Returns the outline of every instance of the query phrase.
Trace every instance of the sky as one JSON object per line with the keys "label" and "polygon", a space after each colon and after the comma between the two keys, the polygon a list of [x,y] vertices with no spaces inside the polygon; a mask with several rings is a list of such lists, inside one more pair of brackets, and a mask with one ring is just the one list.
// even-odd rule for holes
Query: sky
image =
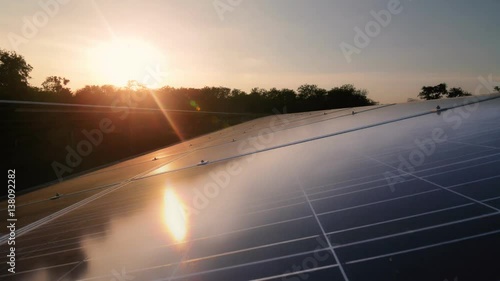
{"label": "sky", "polygon": [[39,87],[46,77],[54,75],[70,79],[70,87],[75,90],[87,85],[115,84],[122,87],[128,80],[136,80],[152,87],[170,86],[182,87],[224,86],[249,91],[255,87],[268,89],[273,87],[297,89],[301,84],[313,84],[328,89],[348,83],[368,90],[370,98],[383,103],[404,102],[409,98],[416,98],[422,86],[445,82],[451,87],[461,87],[473,93],[480,83],[478,78],[492,76],[494,81],[500,81],[500,37],[498,31],[500,24],[500,1],[496,0],[399,0],[139,0],[38,0],[0,0],[0,48],[17,51],[33,66],[30,83]]}

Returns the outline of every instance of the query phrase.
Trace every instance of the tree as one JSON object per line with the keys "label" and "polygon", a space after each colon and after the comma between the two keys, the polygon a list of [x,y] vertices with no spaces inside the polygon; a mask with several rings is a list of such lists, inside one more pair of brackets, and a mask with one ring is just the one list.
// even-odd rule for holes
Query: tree
{"label": "tree", "polygon": [[252,88],[250,93],[248,95],[244,92],[238,96],[235,96],[232,100],[232,105],[236,108],[240,109],[244,112],[263,112],[262,101],[264,96],[268,92],[264,89],[258,88]]}
{"label": "tree", "polygon": [[90,86],[88,85],[83,88],[76,91],[75,95],[74,95],[76,103],[87,104],[97,104],[108,105],[112,103],[114,98],[116,98],[117,93],[117,89],[113,86],[109,85],[105,85],[101,86],[92,85]]}
{"label": "tree", "polygon": [[320,88],[316,85],[304,84],[306,85],[302,85],[297,89],[299,99],[307,100],[308,99],[320,99],[326,96],[327,91],[324,89]]}
{"label": "tree", "polygon": [[0,94],[10,97],[14,98],[21,94],[25,94],[29,87],[28,80],[30,77],[29,75],[33,68],[25,60],[23,56],[19,55],[14,52],[7,51],[0,49]]}
{"label": "tree", "polygon": [[442,83],[436,86],[426,86],[422,87],[422,91],[419,93],[418,97],[422,99],[428,100],[432,100],[439,99],[445,96],[447,96],[448,92],[447,89],[447,85],[446,83]]}
{"label": "tree", "polygon": [[239,89],[232,89],[229,96],[231,98],[242,96],[245,96],[246,94],[245,92]]}
{"label": "tree", "polygon": [[340,87],[336,87],[328,91],[327,102],[328,108],[343,108],[347,107],[364,106],[377,104],[375,102],[367,97],[367,90],[361,89],[357,89],[353,84],[347,84]]}
{"label": "tree", "polygon": [[[288,111],[289,110],[295,110],[296,105],[297,95],[295,91],[291,89],[287,89],[285,88],[280,90],[280,99],[284,100],[283,101],[283,107],[286,107]],[[277,107],[282,109],[282,107],[280,103]]]}
{"label": "tree", "polygon": [[496,86],[494,87],[495,91],[496,91],[500,93],[500,87],[498,86]]}
{"label": "tree", "polygon": [[463,97],[467,96],[471,96],[471,93],[468,92],[463,90],[463,89],[459,87],[457,88],[452,88],[448,91],[447,96],[448,98]]}
{"label": "tree", "polygon": [[50,76],[45,79],[45,80],[42,84],[42,88],[44,92],[51,93],[61,96],[63,98],[71,97],[72,95],[71,91],[68,87],[64,87],[71,81],[67,79],[62,77],[54,76]]}
{"label": "tree", "polygon": [[320,88],[316,85],[305,84],[301,86],[296,90],[298,94],[296,99],[300,101],[302,110],[307,111],[324,109],[327,96],[327,90]]}

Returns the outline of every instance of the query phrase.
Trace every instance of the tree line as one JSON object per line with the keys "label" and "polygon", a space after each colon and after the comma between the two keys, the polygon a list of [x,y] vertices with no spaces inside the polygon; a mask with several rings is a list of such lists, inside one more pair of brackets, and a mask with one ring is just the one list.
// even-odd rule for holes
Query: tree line
{"label": "tree line", "polygon": [[[149,89],[135,81],[130,81],[126,87],[118,87],[110,85],[89,85],[75,91],[71,90],[68,86],[70,80],[59,76],[48,76],[39,88],[29,84],[30,74],[33,68],[25,61],[24,57],[14,52],[0,49],[0,99],[80,104],[90,105],[123,106],[130,106],[131,97],[138,95],[144,97],[139,104],[133,104],[139,107],[163,108],[174,110],[208,111],[250,113],[270,113],[273,109],[286,107],[288,112],[298,112],[373,105],[378,103],[367,97],[368,92],[349,84],[327,90],[314,85],[307,84],[300,86],[297,90],[272,88],[270,89],[254,88],[248,93],[242,90],[223,87],[186,88],[175,88],[167,86],[157,89]],[[448,88],[446,82],[435,86],[424,86],[418,95],[420,99],[429,100],[469,96],[472,94],[459,87]],[[495,89],[500,92],[498,85]]]}
{"label": "tree line", "polygon": [[[447,83],[442,83],[435,86],[424,86],[418,96],[420,98],[426,100],[432,100],[444,98],[451,98],[471,96],[472,95],[470,92],[466,91],[459,87],[455,87],[448,89]],[[495,85],[494,90],[500,93],[500,87]]]}
{"label": "tree line", "polygon": [[175,88],[167,86],[157,89],[149,89],[135,81],[130,81],[126,87],[118,87],[110,85],[89,85],[73,92],[68,86],[70,80],[63,77],[55,76],[47,77],[40,87],[31,86],[28,81],[32,68],[21,55],[14,52],[0,50],[0,99],[97,105],[123,105],[131,100],[132,95],[144,97],[137,107],[159,107],[167,109],[201,111],[233,112],[244,113],[269,113],[276,108],[281,109],[286,107],[288,112],[297,112],[372,105],[378,104],[369,98],[367,91],[349,84],[327,90],[314,85],[307,84],[300,86],[297,90],[272,88],[270,89],[254,88],[248,93],[242,90],[223,87],[186,88]]}

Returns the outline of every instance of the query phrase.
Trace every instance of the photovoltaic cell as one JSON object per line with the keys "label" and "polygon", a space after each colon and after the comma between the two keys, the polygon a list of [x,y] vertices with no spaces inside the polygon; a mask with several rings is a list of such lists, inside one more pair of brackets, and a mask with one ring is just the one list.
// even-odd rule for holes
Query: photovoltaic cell
{"label": "photovoltaic cell", "polygon": [[[498,95],[472,99],[478,104],[465,106],[471,99],[452,99],[417,103],[272,116],[258,119],[123,162],[64,183],[33,192],[21,200],[20,212],[42,214],[26,223],[17,241],[16,274],[0,274],[2,280],[365,280],[500,280],[500,188],[500,116]],[[71,196],[56,200],[44,200],[48,194],[62,189],[79,200],[65,201]],[[438,112],[434,110],[438,104],[445,110]],[[209,161],[207,165],[198,165],[201,160]],[[6,265],[4,257],[1,264],[5,273]],[[56,218],[47,216],[58,211]],[[2,246],[3,257],[8,250]]]}

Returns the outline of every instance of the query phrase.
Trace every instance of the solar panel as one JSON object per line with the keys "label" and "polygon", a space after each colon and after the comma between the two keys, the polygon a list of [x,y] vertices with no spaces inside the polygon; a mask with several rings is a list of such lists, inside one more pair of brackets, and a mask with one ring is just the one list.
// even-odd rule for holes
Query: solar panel
{"label": "solar panel", "polygon": [[[18,197],[18,211],[20,227],[16,241],[16,274],[6,274],[8,249],[2,245],[2,280],[351,280],[500,280],[500,132],[500,95],[489,96],[273,116],[258,119],[129,160],[92,173]],[[54,200],[47,199],[54,192],[61,192],[61,198]]]}

